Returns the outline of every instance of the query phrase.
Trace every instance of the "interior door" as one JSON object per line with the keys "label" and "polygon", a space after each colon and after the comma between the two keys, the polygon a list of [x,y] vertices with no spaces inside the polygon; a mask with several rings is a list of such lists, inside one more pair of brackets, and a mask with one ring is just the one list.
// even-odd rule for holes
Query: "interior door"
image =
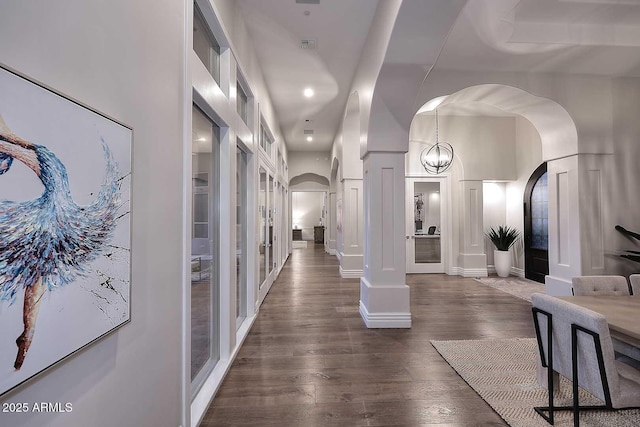
{"label": "interior door", "polygon": [[545,276],[549,273],[548,250],[548,198],[547,175],[547,164],[545,163],[538,167],[529,180],[525,189],[524,200],[524,220],[525,277],[541,283],[545,283]]}
{"label": "interior door", "polygon": [[446,250],[450,236],[448,215],[445,214],[448,206],[448,183],[445,177],[407,178],[406,183],[406,261],[407,273],[444,273]]}
{"label": "interior door", "polygon": [[267,230],[268,232],[267,221],[267,171],[260,165],[259,174],[259,277],[260,289],[266,284],[268,260],[267,258],[268,252],[267,243]]}

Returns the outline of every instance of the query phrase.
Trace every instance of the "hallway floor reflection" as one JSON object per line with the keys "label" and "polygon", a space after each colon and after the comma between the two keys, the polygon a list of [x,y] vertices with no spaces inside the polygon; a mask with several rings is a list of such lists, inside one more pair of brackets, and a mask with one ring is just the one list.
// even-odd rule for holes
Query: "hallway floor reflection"
{"label": "hallway floor reflection", "polygon": [[336,258],[325,253],[321,245],[314,245],[306,249],[296,249],[268,295],[256,321],[201,425],[206,426],[250,425],[255,426],[414,426],[423,425],[474,426],[507,425],[453,370],[436,352],[428,340],[533,337],[530,306],[527,302],[469,279],[442,275],[409,275],[407,279],[411,289],[413,327],[409,329],[367,329],[358,312],[360,280],[340,278]]}

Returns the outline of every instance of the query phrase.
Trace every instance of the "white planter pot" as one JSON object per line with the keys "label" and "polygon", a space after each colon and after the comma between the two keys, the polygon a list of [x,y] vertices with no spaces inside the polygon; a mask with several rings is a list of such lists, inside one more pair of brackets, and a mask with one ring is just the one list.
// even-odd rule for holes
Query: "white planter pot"
{"label": "white planter pot", "polygon": [[504,251],[494,250],[494,265],[497,273],[499,277],[508,277],[511,269],[511,255],[510,251]]}

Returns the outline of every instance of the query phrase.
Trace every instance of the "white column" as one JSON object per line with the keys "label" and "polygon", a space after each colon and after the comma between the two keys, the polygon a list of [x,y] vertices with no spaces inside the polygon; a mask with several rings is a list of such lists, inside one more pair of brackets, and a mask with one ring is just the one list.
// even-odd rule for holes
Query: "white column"
{"label": "white column", "polygon": [[483,277],[487,276],[487,264],[484,241],[483,216],[483,185],[482,181],[460,181],[460,193],[462,196],[460,204],[461,211],[460,214],[460,252],[458,256],[458,266],[460,275],[467,277]]}
{"label": "white column", "polygon": [[604,254],[604,225],[605,207],[603,203],[603,180],[607,175],[605,171],[610,156],[595,154],[580,154],[548,162],[548,205],[549,223],[548,227],[549,243],[549,274],[545,279],[547,293],[553,295],[571,295],[571,278],[581,275],[605,275]]}
{"label": "white column", "polygon": [[351,179],[345,178],[342,183],[343,185],[343,199],[342,207],[343,211],[342,224],[342,229],[343,243],[342,247],[340,271],[341,277],[346,278],[360,278],[363,273],[363,179]]}
{"label": "white column", "polygon": [[337,218],[336,203],[336,191],[331,191],[328,195],[329,208],[328,211],[328,219],[327,228],[326,232],[328,233],[327,244],[327,252],[332,255],[336,255],[337,224],[336,223]]}
{"label": "white column", "polygon": [[361,279],[360,304],[360,313],[368,328],[411,328],[410,297],[409,288],[406,284],[405,241],[405,152],[367,152],[364,158],[364,271]]}

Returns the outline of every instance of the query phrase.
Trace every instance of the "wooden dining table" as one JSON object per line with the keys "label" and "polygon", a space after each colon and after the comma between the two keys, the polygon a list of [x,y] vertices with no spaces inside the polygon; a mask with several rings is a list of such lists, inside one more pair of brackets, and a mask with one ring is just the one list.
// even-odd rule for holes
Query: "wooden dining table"
{"label": "wooden dining table", "polygon": [[604,315],[608,323],[610,331],[611,337],[615,339],[626,343],[638,348],[640,348],[640,295],[638,296],[569,296],[557,297],[563,300]]}

